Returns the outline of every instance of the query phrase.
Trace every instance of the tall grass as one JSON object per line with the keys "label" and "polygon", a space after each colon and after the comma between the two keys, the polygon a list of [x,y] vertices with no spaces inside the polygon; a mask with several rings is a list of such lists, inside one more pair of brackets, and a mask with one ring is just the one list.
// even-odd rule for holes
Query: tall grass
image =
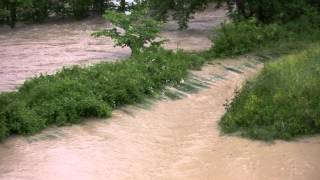
{"label": "tall grass", "polygon": [[151,96],[165,87],[165,86],[178,84],[188,73],[188,69],[199,69],[205,60],[199,56],[181,51],[175,53],[171,51],[158,48],[149,49],[124,61],[113,63],[102,63],[89,67],[84,67],[75,66],[71,68],[65,68],[54,75],[42,75],[26,82],[19,88],[17,92],[4,93],[0,94],[0,139],[3,139],[12,134],[33,134],[51,125],[56,125],[60,126],[80,122],[85,118],[90,117],[96,117],[100,118],[109,117],[113,109],[123,105],[139,102],[147,96]]}
{"label": "tall grass", "polygon": [[298,136],[320,133],[320,46],[318,45],[310,50],[304,51],[301,53],[286,56],[273,62],[267,63],[263,71],[255,80],[248,82],[242,91],[237,93],[232,102],[226,106],[227,113],[222,119],[220,123],[221,128],[224,133],[232,133],[239,132],[244,136],[256,139],[268,140],[277,139],[291,139]]}

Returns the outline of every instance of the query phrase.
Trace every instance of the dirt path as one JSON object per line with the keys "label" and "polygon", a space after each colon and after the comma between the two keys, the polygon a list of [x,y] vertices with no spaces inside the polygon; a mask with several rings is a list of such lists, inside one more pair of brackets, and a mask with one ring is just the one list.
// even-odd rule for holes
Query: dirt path
{"label": "dirt path", "polygon": [[190,179],[259,180],[277,179],[282,180],[319,180],[320,164],[320,137],[302,139],[296,142],[287,142],[279,141],[272,144],[248,140],[236,137],[220,136],[217,123],[225,111],[223,105],[226,99],[230,99],[233,95],[234,89],[241,86],[244,81],[255,74],[263,66],[252,59],[244,59],[219,62],[206,66],[202,71],[194,72],[193,78],[207,86],[196,93],[179,92],[186,96],[181,99],[173,101],[164,99],[155,102],[150,106],[140,106],[128,107],[114,112],[113,118],[101,121],[97,120],[91,120],[81,125],[74,125],[70,127],[53,128],[31,137],[13,137],[0,146],[0,179],[7,180],[44,180],[64,180],[115,179],[120,180],[137,179],[181,179],[186,180]]}

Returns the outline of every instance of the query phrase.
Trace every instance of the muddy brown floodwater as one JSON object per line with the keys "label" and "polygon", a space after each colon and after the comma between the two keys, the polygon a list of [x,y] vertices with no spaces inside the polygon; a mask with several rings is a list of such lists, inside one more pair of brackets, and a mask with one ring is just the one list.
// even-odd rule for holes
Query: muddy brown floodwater
{"label": "muddy brown floodwater", "polygon": [[[0,91],[6,91],[13,90],[27,79],[43,73],[47,73],[52,74],[64,66],[79,64],[91,64],[102,61],[111,61],[126,58],[131,54],[129,48],[114,48],[111,38],[95,38],[90,36],[91,33],[100,29],[111,27],[111,24],[100,18],[95,18],[83,21],[75,22],[69,22],[51,23],[40,25],[19,25],[16,29],[12,30],[7,27],[0,27]],[[217,26],[226,19],[224,10],[216,10],[210,9],[196,15],[195,19],[191,21],[189,30],[178,33],[176,24],[172,21],[166,24],[162,33],[163,37],[170,41],[164,46],[171,49],[182,48],[188,50],[202,50],[210,48],[211,44],[210,40],[207,38],[212,28]]]}
{"label": "muddy brown floodwater", "polygon": [[[234,89],[241,86],[245,79],[253,76],[263,66],[250,59],[245,58],[237,60],[229,60],[206,66],[202,71],[193,72],[197,79],[201,79],[209,85],[195,94],[186,93],[185,97],[177,101],[167,100],[156,101],[150,106],[131,106],[115,111],[111,119],[103,120],[97,120],[91,119],[80,125],[60,128],[51,128],[37,135],[29,137],[12,137],[0,146],[0,179],[7,180],[73,180],[101,180],[105,179],[124,180],[132,179],[137,180],[149,179],[196,180],[208,179],[235,180],[318,180],[320,169],[320,137],[302,139],[294,142],[288,142],[278,141],[272,144],[249,140],[237,137],[220,136],[217,123],[225,111],[223,105],[226,99],[232,98]],[[241,70],[243,72],[230,71],[225,67]]]}
{"label": "muddy brown floodwater", "polygon": [[[57,128],[53,127],[33,136],[27,137],[11,137],[0,145],[0,180],[110,180],[146,179],[199,180],[205,179],[230,180],[320,180],[320,137],[305,138],[291,142],[277,141],[271,144],[229,136],[221,136],[217,123],[225,112],[224,107],[225,100],[233,97],[234,90],[242,85],[245,80],[256,75],[263,65],[259,63],[252,57],[243,57],[235,60],[216,61],[212,64],[207,65],[200,71],[192,72],[192,78],[206,85],[196,93],[186,92],[175,90],[184,96],[176,101],[165,98],[154,102],[150,106],[144,105],[128,106],[114,112],[112,118],[104,120],[90,119],[79,125]],[[103,20],[88,21],[64,24],[37,25],[19,28],[12,32],[3,31],[0,35],[0,76],[0,90],[11,90],[25,80],[37,74],[46,72],[53,73],[64,65],[79,64],[89,64],[107,59],[119,59],[129,55],[128,49],[112,48],[111,40],[103,39],[94,39],[88,36],[93,30],[107,25]],[[223,10],[200,13],[196,19],[192,21],[190,30],[183,32],[174,31],[174,24],[169,22],[164,29],[163,35],[171,40],[165,47],[173,49],[182,48],[189,50],[201,50],[210,48],[210,42],[207,37],[211,28],[217,25],[224,20]]]}

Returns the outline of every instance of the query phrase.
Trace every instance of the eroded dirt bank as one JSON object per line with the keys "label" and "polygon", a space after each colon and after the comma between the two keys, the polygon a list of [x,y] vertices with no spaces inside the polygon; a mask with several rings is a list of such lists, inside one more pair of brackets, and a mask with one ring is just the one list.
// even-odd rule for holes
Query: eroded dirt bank
{"label": "eroded dirt bank", "polygon": [[193,94],[183,92],[186,96],[179,100],[165,100],[157,101],[148,108],[128,107],[113,113],[113,118],[105,120],[90,120],[83,124],[60,128],[52,128],[32,137],[13,137],[0,146],[0,179],[7,180],[44,180],[63,180],[114,179],[118,180],[137,179],[173,179],[193,180],[208,179],[239,180],[267,180],[271,179],[292,180],[319,180],[320,164],[320,137],[302,139],[295,142],[288,142],[278,141],[272,144],[249,140],[236,137],[220,136],[217,123],[225,111],[223,105],[226,99],[230,99],[233,95],[234,89],[241,86],[244,81],[255,74],[262,66],[251,59],[245,59],[219,62],[206,66],[202,71],[193,72],[196,78],[209,86]]}
{"label": "eroded dirt bank", "polygon": [[[109,61],[122,59],[130,56],[130,50],[127,48],[114,48],[112,40],[108,38],[95,38],[90,36],[91,33],[100,29],[111,27],[110,23],[107,22],[101,18],[94,18],[76,22],[66,22],[48,23],[41,25],[19,25],[16,29],[12,30],[7,27],[0,27],[0,92],[13,90],[18,86],[22,84],[25,80],[41,73],[53,73],[64,66],[79,64],[92,64],[101,61]],[[187,31],[179,32],[175,23],[171,21],[165,25],[162,35],[170,41],[164,46],[171,49],[182,48],[188,50],[202,50],[210,48],[211,43],[208,37],[213,27],[217,26],[226,19],[226,12],[223,10],[218,10],[210,8],[205,11],[197,14],[194,19],[190,22],[190,27]]]}

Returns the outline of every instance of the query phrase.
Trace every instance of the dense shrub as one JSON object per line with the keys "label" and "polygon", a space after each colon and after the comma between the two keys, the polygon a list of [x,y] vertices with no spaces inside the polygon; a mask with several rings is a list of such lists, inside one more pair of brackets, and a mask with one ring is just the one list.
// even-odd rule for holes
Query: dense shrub
{"label": "dense shrub", "polygon": [[212,38],[213,46],[210,52],[216,57],[239,55],[247,53],[254,52],[261,50],[268,50],[273,48],[275,53],[289,49],[293,46],[297,47],[291,49],[300,49],[304,47],[300,47],[313,42],[320,40],[320,15],[315,12],[310,12],[309,14],[305,14],[296,19],[285,24],[263,24],[259,23],[254,20],[243,20],[225,24],[219,29],[217,31],[216,35]]}
{"label": "dense shrub", "polygon": [[258,78],[253,81],[247,83],[241,93],[238,92],[232,103],[226,106],[227,113],[223,118],[220,123],[223,132],[228,133],[241,132],[242,135],[253,138],[267,140],[278,138],[283,139],[290,139],[302,135],[308,135],[320,132],[320,50],[318,45],[315,49],[306,51],[302,53],[284,57],[274,62],[268,63]]}
{"label": "dense shrub", "polygon": [[107,8],[112,9],[116,8],[111,0],[0,0],[0,23],[7,23],[13,27],[17,21],[30,21],[38,23],[44,23],[47,19],[52,17],[56,18],[72,17],[79,19],[89,16],[93,13],[97,13],[102,14]]}
{"label": "dense shrub", "polygon": [[319,11],[319,0],[244,0],[246,1],[240,0],[217,0],[218,2],[223,3],[227,2],[229,9],[229,13],[233,19],[240,19],[244,18],[246,19],[254,17],[260,22],[265,23],[269,23],[280,22],[285,23],[289,22],[298,18],[303,14],[307,14],[311,11]]}
{"label": "dense shrub", "polygon": [[1,9],[0,7],[0,20],[5,18],[9,15],[9,11],[5,9]]}
{"label": "dense shrub", "polygon": [[249,21],[242,21],[223,25],[217,32],[217,35],[213,39],[214,44],[212,49],[214,53],[218,56],[235,55],[243,54],[249,52],[262,46],[269,42],[273,41],[277,41],[283,34],[283,28],[276,24],[268,25],[257,24],[257,22],[253,20]]}
{"label": "dense shrub", "polygon": [[23,134],[31,134],[36,132],[45,127],[45,121],[35,113],[32,109],[28,108],[25,102],[20,101],[16,101],[11,103],[7,106],[5,113],[4,111],[5,118],[6,116],[7,127],[10,131],[10,133]]}
{"label": "dense shrub", "polygon": [[70,2],[73,13],[73,14],[75,17],[80,19],[81,18],[87,17],[89,15],[89,11],[90,7],[88,6],[92,3],[90,1],[86,0],[71,0],[71,2]]}
{"label": "dense shrub", "polygon": [[48,0],[33,0],[32,2],[32,6],[31,8],[32,12],[31,19],[35,22],[41,23],[45,21],[48,18],[49,14],[49,8],[50,4]]}
{"label": "dense shrub", "polygon": [[6,123],[6,119],[3,114],[0,114],[0,139],[5,139],[3,138],[7,137],[8,133],[8,131]]}
{"label": "dense shrub", "polygon": [[212,0],[160,0],[146,0],[145,2],[147,3],[152,10],[152,15],[157,19],[167,20],[167,19],[169,15],[167,14],[172,14],[172,16],[177,22],[179,26],[179,29],[182,30],[188,28],[188,23],[190,18],[191,19],[192,18],[192,14],[196,12],[198,10],[202,10],[207,6],[209,2],[212,2]]}
{"label": "dense shrub", "polygon": [[96,117],[100,118],[109,117],[112,109],[122,105],[135,103],[140,101],[147,96],[151,96],[162,89],[167,85],[175,85],[188,75],[188,68],[198,69],[204,63],[204,59],[182,51],[174,52],[155,47],[151,47],[125,61],[114,63],[101,63],[90,67],[82,68],[77,66],[63,69],[55,75],[42,75],[26,82],[19,88],[17,92],[4,93],[0,94],[0,140],[11,134],[32,134],[50,125],[63,125],[81,122],[82,118],[92,117]]}

